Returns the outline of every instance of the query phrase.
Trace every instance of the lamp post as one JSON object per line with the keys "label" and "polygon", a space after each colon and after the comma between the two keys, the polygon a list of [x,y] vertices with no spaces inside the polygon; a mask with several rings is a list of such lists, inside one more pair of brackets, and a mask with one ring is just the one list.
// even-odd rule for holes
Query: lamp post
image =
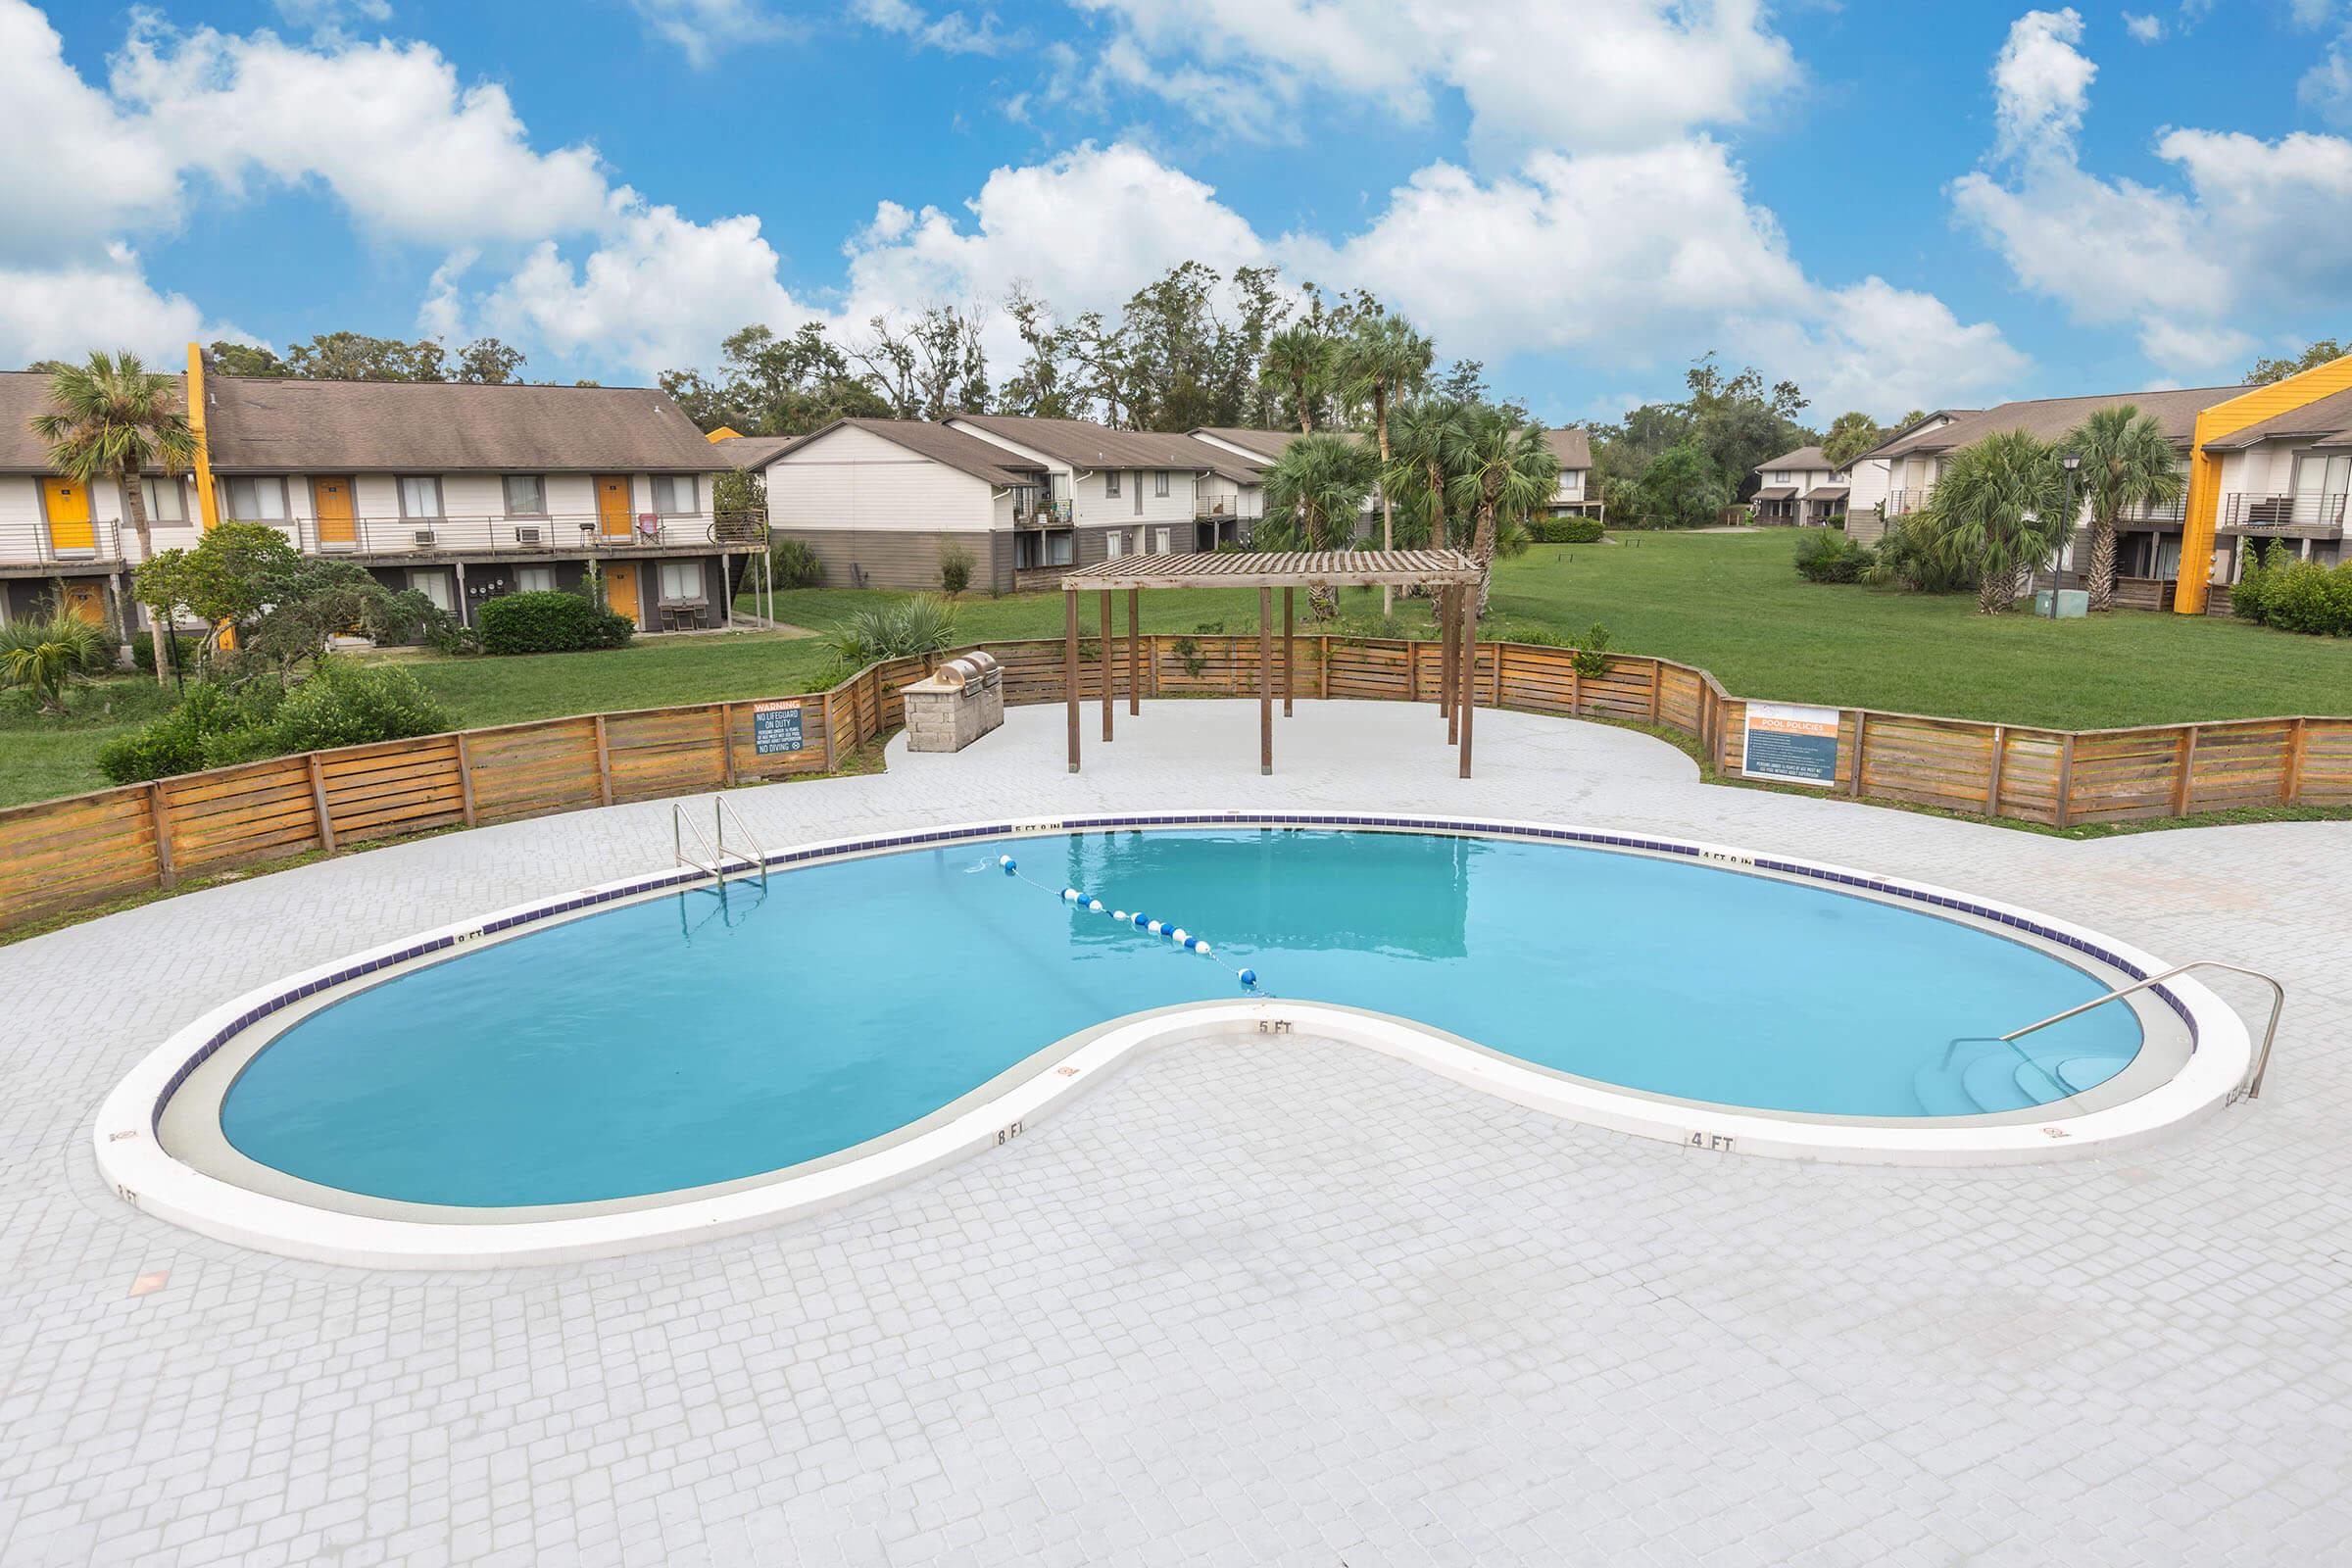
{"label": "lamp post", "polygon": [[2073,500],[2074,477],[2082,463],[2081,455],[2069,452],[2061,457],[2061,465],[2065,474],[2065,500],[2062,510],[2062,524],[2054,555],[2049,613],[2054,622],[2059,616],[2059,595],[2063,579],[2063,567],[2066,550],[2075,530],[2075,506]]}

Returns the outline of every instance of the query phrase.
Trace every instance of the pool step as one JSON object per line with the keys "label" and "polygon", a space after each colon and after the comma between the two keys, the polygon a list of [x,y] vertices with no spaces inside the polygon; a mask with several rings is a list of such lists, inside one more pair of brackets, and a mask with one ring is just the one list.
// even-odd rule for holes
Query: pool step
{"label": "pool step", "polygon": [[1915,1089],[1924,1110],[1931,1115],[1966,1115],[2026,1108],[2051,1102],[2102,1083],[2129,1063],[2131,1057],[2082,1054],[2078,1048],[2050,1044],[2038,1051],[1996,1041],[1960,1042],[1946,1061],[1921,1068],[1915,1076]]}

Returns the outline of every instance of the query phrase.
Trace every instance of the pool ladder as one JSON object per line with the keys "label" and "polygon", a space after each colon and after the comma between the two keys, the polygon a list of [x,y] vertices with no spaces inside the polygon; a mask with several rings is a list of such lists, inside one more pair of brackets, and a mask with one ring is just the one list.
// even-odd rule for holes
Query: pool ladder
{"label": "pool ladder", "polygon": [[[714,885],[723,885],[728,874],[727,863],[730,854],[725,832],[731,822],[739,839],[750,846],[751,854],[734,853],[746,873],[756,871],[759,885],[763,893],[767,886],[767,858],[762,848],[722,797],[712,797],[714,839],[703,836],[698,825],[688,822],[682,803],[673,803],[673,863],[694,867],[712,878]],[[688,836],[709,858],[709,864],[686,854]]]}
{"label": "pool ladder", "polygon": [[[2214,960],[2193,960],[2146,977],[2007,1034],[1991,1038],[2012,1046],[2018,1040],[2115,1001],[2158,985],[2195,969],[2216,969],[2257,980],[2271,988],[2272,1003],[2259,1049],[2254,1055],[2244,1078],[2229,1098],[2229,1103],[2260,1097],[2284,1001],[2284,987],[2277,979],[2249,967]],[[2044,1069],[2044,1074],[2062,1094],[2074,1093]]]}

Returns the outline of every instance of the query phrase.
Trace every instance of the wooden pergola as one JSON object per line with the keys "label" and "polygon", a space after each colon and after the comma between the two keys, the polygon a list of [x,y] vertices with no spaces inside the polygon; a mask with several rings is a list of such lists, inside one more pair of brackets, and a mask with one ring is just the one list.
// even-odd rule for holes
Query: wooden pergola
{"label": "wooden pergola", "polygon": [[1114,690],[1112,595],[1123,590],[1127,599],[1128,710],[1137,716],[1143,683],[1139,596],[1143,589],[1256,587],[1258,591],[1258,657],[1261,773],[1272,773],[1274,708],[1273,593],[1282,593],[1281,701],[1284,717],[1293,714],[1295,695],[1295,591],[1365,586],[1436,589],[1444,651],[1439,707],[1447,720],[1447,745],[1459,745],[1459,776],[1471,776],[1477,564],[1458,550],[1293,553],[1159,554],[1115,558],[1069,572],[1060,580],[1065,594],[1065,677],[1069,772],[1080,770],[1080,596],[1100,594],[1102,732],[1104,743],[1113,740]]}

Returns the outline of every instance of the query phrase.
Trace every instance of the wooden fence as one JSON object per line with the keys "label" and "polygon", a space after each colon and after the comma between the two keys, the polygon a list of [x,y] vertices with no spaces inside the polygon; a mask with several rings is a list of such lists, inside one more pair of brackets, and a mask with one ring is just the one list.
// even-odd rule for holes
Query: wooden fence
{"label": "wooden fence", "polygon": [[[801,708],[801,749],[761,754],[756,745],[755,700],[569,717],[288,757],[0,810],[0,928],[244,865],[400,834],[500,821],[834,770],[842,754],[903,723],[902,687],[928,672],[923,659],[876,663],[827,691],[765,701]],[[2081,732],[1843,709],[1835,792],[2064,826],[2258,807],[2352,805],[2352,717],[2285,717]],[[1703,670],[1659,659],[1610,655],[1603,675],[1582,676],[1564,648],[1480,643],[1475,681],[1481,706],[1645,722],[1694,737],[1722,774],[1740,776],[1744,706]],[[1298,639],[1300,697],[1436,702],[1443,652],[1437,642],[1312,636]],[[1144,651],[1144,696],[1255,694],[1258,641],[1248,635],[1151,636]],[[1063,701],[1063,644],[1057,639],[987,644],[1003,664],[1008,705]],[[1104,671],[1098,643],[1081,644],[1081,695],[1099,698]],[[1116,696],[1131,685],[1123,645],[1114,641],[1110,674]]]}

